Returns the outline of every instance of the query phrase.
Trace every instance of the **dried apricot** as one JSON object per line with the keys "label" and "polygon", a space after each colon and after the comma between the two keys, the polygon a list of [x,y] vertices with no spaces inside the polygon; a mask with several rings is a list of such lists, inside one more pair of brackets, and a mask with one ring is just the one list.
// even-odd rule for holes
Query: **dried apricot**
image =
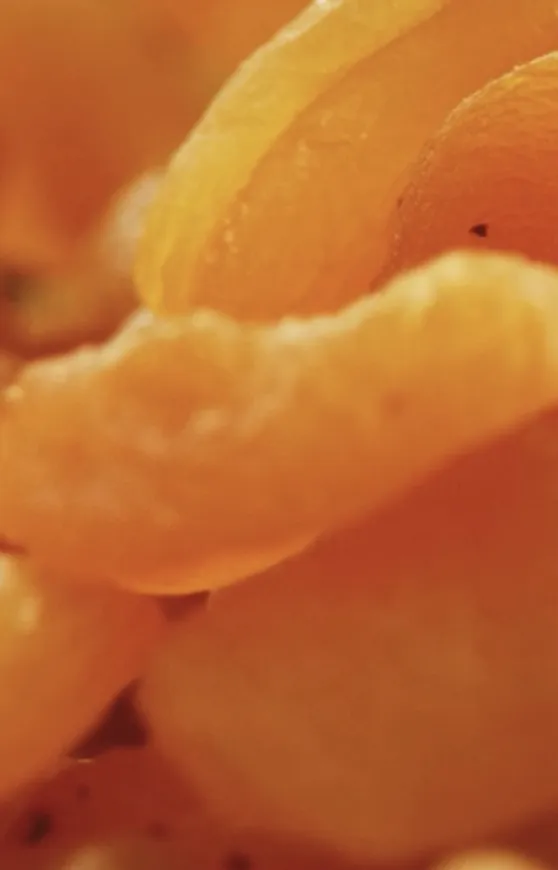
{"label": "dried apricot", "polygon": [[29,365],[5,395],[0,410],[0,532],[24,547],[38,562],[150,592],[189,592],[227,583],[275,562],[364,509],[380,505],[466,449],[479,445],[555,403],[558,397],[558,277],[553,270],[514,259],[452,256],[419,272],[403,276],[380,293],[331,316],[264,326],[239,324],[216,312],[195,311],[190,317],[158,320],[145,315],[105,346]]}
{"label": "dried apricot", "polygon": [[555,736],[558,725],[558,620],[556,512],[558,503],[556,412],[463,459],[357,526],[325,539],[308,552],[261,576],[213,594],[208,607],[194,610],[173,627],[151,661],[140,695],[155,741],[198,787],[211,806],[231,823],[289,832],[361,859],[402,859],[465,842],[475,842],[557,805],[558,779]]}
{"label": "dried apricot", "polygon": [[[23,790],[9,803],[4,804],[0,818],[0,861],[10,868],[29,853],[31,847],[41,846],[41,853],[68,851],[86,843],[136,836],[177,838],[184,829],[190,828],[194,819],[199,820],[200,808],[194,795],[183,780],[159,754],[152,749],[110,750],[93,761],[64,762],[52,776]],[[50,819],[50,829],[40,838],[35,834],[38,809]]]}
{"label": "dried apricot", "polygon": [[187,866],[200,870],[250,870],[251,865],[258,870],[351,870],[351,866],[332,855],[298,842],[281,841],[262,832],[229,830],[209,814],[181,777],[151,749],[108,752],[93,762],[66,765],[49,780],[27,789],[0,811],[0,865],[11,870],[136,870],[145,867],[154,870],[184,870]]}
{"label": "dried apricot", "polygon": [[516,251],[537,260],[558,263],[555,229],[558,219],[558,185],[555,168],[558,151],[558,52],[515,69],[463,101],[450,115],[423,153],[413,172],[413,178],[401,202],[397,223],[398,236],[391,269],[404,268],[456,247]]}
{"label": "dried apricot", "polygon": [[241,67],[209,109],[204,118],[173,159],[147,228],[138,266],[138,285],[144,298],[157,310],[182,314],[188,306],[208,306],[242,318],[270,319],[290,313],[313,313],[333,310],[362,294],[379,273],[391,246],[391,228],[388,216],[406,182],[409,168],[422,146],[460,99],[514,65],[555,48],[558,34],[555,0],[410,0],[395,4],[357,0],[329,0],[314,4]]}

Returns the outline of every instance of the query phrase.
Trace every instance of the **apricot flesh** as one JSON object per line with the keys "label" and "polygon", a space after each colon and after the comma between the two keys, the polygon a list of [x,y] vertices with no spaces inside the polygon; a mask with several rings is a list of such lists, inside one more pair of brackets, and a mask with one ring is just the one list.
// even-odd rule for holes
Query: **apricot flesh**
{"label": "apricot flesh", "polygon": [[215,594],[206,608],[193,611],[175,626],[149,666],[142,690],[143,707],[158,745],[196,782],[211,805],[233,823],[257,825],[313,839],[358,859],[403,859],[456,843],[476,841],[552,806],[558,798],[555,734],[558,726],[556,516],[558,493],[554,414],[489,448],[471,455],[360,525],[323,541],[308,553],[258,577]]}

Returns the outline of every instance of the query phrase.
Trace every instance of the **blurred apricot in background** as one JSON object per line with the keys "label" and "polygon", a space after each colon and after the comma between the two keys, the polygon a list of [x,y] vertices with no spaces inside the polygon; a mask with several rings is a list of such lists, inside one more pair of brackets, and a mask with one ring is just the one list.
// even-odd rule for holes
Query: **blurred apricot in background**
{"label": "blurred apricot in background", "polygon": [[182,140],[193,120],[189,87],[189,57],[183,36],[171,21],[145,0],[3,0],[0,7],[0,258],[21,263],[56,261],[64,247],[94,224],[115,192],[144,170],[165,162],[170,151]]}

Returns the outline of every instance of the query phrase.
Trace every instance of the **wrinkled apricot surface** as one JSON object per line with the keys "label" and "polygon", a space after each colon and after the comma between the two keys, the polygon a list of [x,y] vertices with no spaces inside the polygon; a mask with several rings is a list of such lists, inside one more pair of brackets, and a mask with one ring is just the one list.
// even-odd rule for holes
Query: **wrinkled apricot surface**
{"label": "wrinkled apricot surface", "polygon": [[558,222],[558,185],[555,168],[558,151],[558,53],[553,53],[513,70],[466,99],[453,111],[424,151],[413,172],[411,181],[398,210],[396,247],[392,263],[393,270],[405,268],[457,247],[520,252],[536,260],[558,263],[555,228]]}
{"label": "wrinkled apricot surface", "polygon": [[182,314],[187,306],[210,306],[243,318],[267,319],[293,312],[310,313],[330,310],[368,290],[384,262],[390,246],[389,215],[405,183],[409,167],[426,140],[460,99],[517,63],[556,47],[558,24],[553,0],[413,0],[389,5],[389,16],[384,3],[345,0],[315,4],[242,66],[210,108],[199,126],[174,157],[147,232],[137,271],[139,287],[145,299],[158,310]]}
{"label": "wrinkled apricot surface", "polygon": [[275,562],[364,509],[378,506],[466,449],[479,445],[556,402],[558,395],[558,348],[553,337],[558,314],[558,279],[552,271],[516,259],[454,256],[393,282],[384,291],[331,316],[262,326],[243,325],[215,312],[195,312],[189,317],[159,320],[141,316],[107,346],[29,365],[5,394],[0,411],[0,529],[41,563],[143,591],[186,592],[222,585]]}

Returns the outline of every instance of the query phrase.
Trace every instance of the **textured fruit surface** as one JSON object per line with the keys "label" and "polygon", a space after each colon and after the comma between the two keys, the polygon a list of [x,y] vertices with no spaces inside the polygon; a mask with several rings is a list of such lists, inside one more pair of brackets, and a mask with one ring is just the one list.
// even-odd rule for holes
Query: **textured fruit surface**
{"label": "textured fruit surface", "polygon": [[4,556],[0,559],[0,716],[2,723],[0,738],[0,795],[4,797],[13,789],[47,770],[85,730],[91,727],[118,691],[138,675],[160,631],[161,619],[153,602],[103,588],[80,588],[72,584],[63,584],[53,577],[41,575],[24,562]]}
{"label": "textured fruit surface", "polygon": [[328,539],[301,557],[259,577],[214,594],[207,608],[194,611],[172,630],[150,664],[142,693],[143,705],[156,740],[174,762],[181,764],[218,811],[239,824],[253,823],[316,838],[364,858],[404,858],[440,846],[478,839],[555,804],[558,794],[555,736],[558,725],[558,679],[555,664],[558,653],[556,509],[558,505],[555,415],[466,458],[360,526]]}
{"label": "textured fruit surface", "polygon": [[553,271],[514,259],[477,256],[448,258],[394,282],[382,292],[332,316],[259,327],[239,324],[215,312],[194,312],[190,317],[161,320],[141,316],[107,346],[29,365],[6,394],[0,410],[0,530],[40,562],[149,591],[193,591],[229,582],[274,562],[363,509],[379,505],[465,449],[478,445],[556,402],[558,395],[557,278]]}
{"label": "textured fruit surface", "polygon": [[536,260],[558,263],[555,228],[558,221],[558,185],[555,170],[558,151],[558,52],[517,68],[465,100],[449,117],[425,150],[414,171],[413,178],[401,202],[397,223],[398,240],[393,261],[393,269],[408,267],[449,249],[466,247],[520,252]]}
{"label": "textured fruit surface", "polygon": [[182,313],[188,305],[207,305],[241,317],[266,319],[287,313],[328,311],[367,291],[389,252],[391,229],[388,217],[406,181],[409,166],[425,142],[460,99],[512,66],[556,47],[558,24],[554,0],[413,0],[389,4],[389,16],[384,3],[359,0],[316,3],[247,62],[225,88],[173,160],[147,231],[137,271],[141,293],[155,309]]}

